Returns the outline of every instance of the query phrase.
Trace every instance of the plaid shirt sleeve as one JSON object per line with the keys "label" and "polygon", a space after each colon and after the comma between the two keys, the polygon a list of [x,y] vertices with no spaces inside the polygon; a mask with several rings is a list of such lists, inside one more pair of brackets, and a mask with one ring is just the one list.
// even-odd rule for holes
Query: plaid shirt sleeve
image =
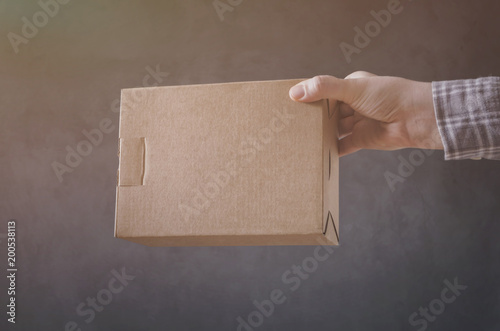
{"label": "plaid shirt sleeve", "polygon": [[444,146],[445,160],[464,159],[470,158],[474,159],[481,158],[500,160],[500,77],[486,77],[477,79],[446,81],[432,82],[432,88],[434,105],[438,128]]}

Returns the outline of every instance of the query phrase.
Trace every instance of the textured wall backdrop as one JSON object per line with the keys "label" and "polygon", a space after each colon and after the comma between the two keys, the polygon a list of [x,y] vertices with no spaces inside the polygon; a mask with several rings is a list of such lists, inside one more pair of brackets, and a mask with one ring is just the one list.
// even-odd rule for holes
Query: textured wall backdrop
{"label": "textured wall backdrop", "polygon": [[[205,0],[201,1],[24,1],[0,0],[0,270],[0,330],[292,330],[500,330],[500,162],[484,161],[445,162],[441,151],[430,155],[404,150],[392,152],[363,151],[341,159],[341,246],[321,251],[326,261],[314,259],[314,247],[149,248],[113,238],[118,129],[118,101],[120,89],[154,84],[169,85],[310,77],[319,73],[343,77],[356,69],[426,81],[500,75],[499,1],[432,0],[396,0],[310,1]],[[16,219],[16,324],[7,323],[7,221]],[[98,128],[103,121],[113,125],[83,158],[70,158],[68,167],[58,178],[52,164],[67,164],[66,155],[86,138],[85,132]],[[391,188],[383,174],[397,172],[402,159],[418,164]],[[375,15],[392,8],[391,18],[382,15],[376,24]],[[355,38],[358,28],[369,36]],[[281,292],[279,303],[268,303]]]}

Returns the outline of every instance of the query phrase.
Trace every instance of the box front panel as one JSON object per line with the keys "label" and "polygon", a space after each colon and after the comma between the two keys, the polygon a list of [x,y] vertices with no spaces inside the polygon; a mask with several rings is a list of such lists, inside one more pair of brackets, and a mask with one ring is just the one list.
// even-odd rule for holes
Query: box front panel
{"label": "box front panel", "polygon": [[118,186],[117,223],[117,235],[126,237],[135,236],[252,235],[300,234],[321,232],[322,216],[323,164],[322,127],[322,103],[305,104],[294,102],[288,98],[288,89],[298,81],[297,80],[152,88],[126,90],[122,92],[120,139],[144,138],[144,172],[141,186]]}

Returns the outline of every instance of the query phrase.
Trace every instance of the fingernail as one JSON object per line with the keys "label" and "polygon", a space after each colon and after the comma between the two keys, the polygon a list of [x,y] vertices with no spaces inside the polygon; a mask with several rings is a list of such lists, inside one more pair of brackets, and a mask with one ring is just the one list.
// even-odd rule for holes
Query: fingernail
{"label": "fingernail", "polygon": [[300,100],[305,95],[305,91],[303,85],[301,84],[297,85],[296,85],[290,89],[290,95],[293,99],[298,100]]}

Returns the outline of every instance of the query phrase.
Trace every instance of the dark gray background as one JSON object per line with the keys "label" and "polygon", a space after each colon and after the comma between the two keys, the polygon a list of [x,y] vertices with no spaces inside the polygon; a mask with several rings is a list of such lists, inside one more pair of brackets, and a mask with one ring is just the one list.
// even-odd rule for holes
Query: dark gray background
{"label": "dark gray background", "polygon": [[[271,290],[282,289],[288,299],[256,330],[418,330],[408,324],[409,315],[440,296],[446,278],[469,287],[437,317],[427,330],[500,330],[500,184],[500,163],[492,161],[443,161],[443,152],[435,152],[392,192],[383,176],[385,171],[397,172],[398,156],[408,157],[410,150],[387,152],[365,151],[341,159],[341,244],[294,293],[281,280],[282,273],[312,254],[314,247],[149,248],[113,238],[114,207],[117,165],[118,115],[110,109],[122,88],[142,86],[147,66],[170,73],[160,85],[170,85],[309,77],[322,73],[342,77],[357,69],[427,81],[500,75],[499,1],[404,0],[402,10],[348,65],[338,46],[343,41],[353,44],[354,26],[362,26],[372,19],[369,11],[385,9],[388,1],[244,1],[219,19],[210,1],[72,1],[59,7],[59,12],[15,53],[7,37],[8,32],[21,33],[23,15],[32,21],[32,16],[41,9],[35,1],[0,1],[0,143],[0,234],[5,234],[7,219],[17,219],[18,264],[17,323],[11,330],[63,330],[67,322],[74,321],[84,330],[236,330],[238,316],[245,318],[255,309],[252,302],[267,299]],[[116,128],[60,183],[50,165],[55,161],[63,163],[67,146],[73,147],[85,138],[81,131],[97,128],[102,118],[110,118]],[[107,287],[113,271],[123,269],[135,277],[89,324],[75,312],[78,305]],[[6,238],[1,238],[1,270],[6,268]],[[6,277],[1,277],[1,307],[6,305]],[[5,308],[1,308],[1,326],[6,322]]]}

